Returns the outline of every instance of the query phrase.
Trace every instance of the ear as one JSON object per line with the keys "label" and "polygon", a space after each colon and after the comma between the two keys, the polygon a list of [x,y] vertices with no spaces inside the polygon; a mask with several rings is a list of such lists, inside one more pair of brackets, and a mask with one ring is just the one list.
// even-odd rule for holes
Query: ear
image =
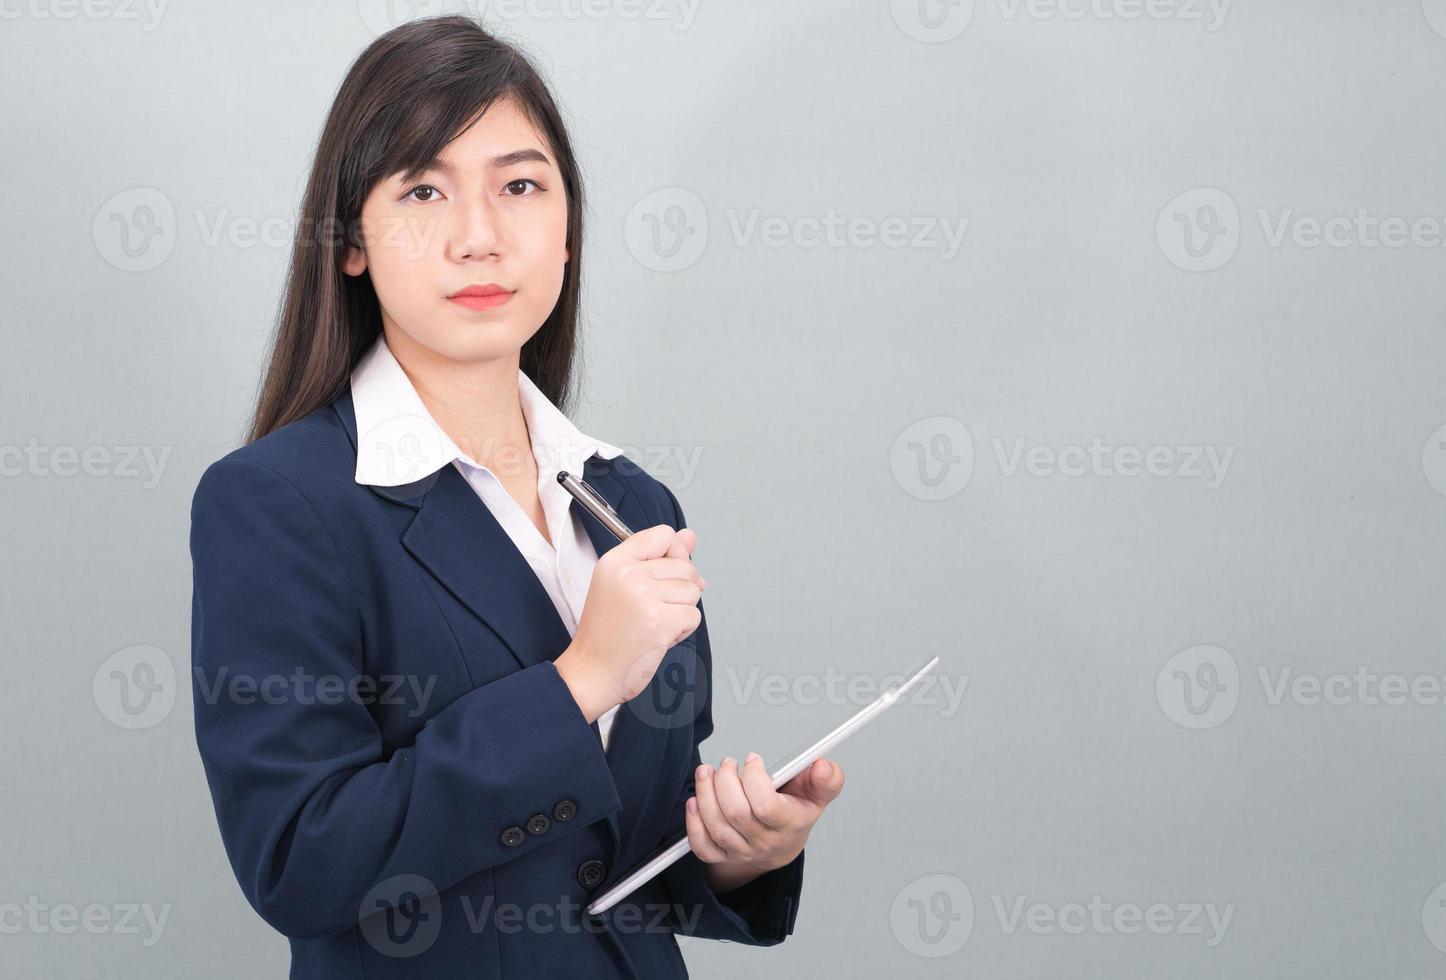
{"label": "ear", "polygon": [[342,268],[345,274],[354,277],[361,275],[366,269],[366,259],[365,252],[355,246],[348,246],[342,264]]}

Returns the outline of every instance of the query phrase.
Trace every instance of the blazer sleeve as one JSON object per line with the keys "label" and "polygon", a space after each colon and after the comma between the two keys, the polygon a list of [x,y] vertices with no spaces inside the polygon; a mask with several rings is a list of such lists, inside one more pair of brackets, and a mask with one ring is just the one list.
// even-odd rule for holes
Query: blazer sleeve
{"label": "blazer sleeve", "polygon": [[[721,893],[714,892],[704,877],[706,865],[691,851],[660,874],[674,907],[683,913],[671,923],[678,934],[756,946],[777,945],[793,932],[801,893],[805,848],[789,864],[770,871],[737,888]],[[684,817],[686,800],[695,794],[695,772],[701,761],[699,746],[713,731],[712,713],[711,654],[705,616],[693,635],[699,670],[706,672],[705,697],[694,723],[694,744],[690,766],[683,789],[672,806],[663,842],[687,831]],[[671,490],[664,486],[675,515],[675,530],[686,526],[682,510]]]}
{"label": "blazer sleeve", "polygon": [[[193,561],[192,654],[195,734],[228,857],[248,901],[269,924],[291,938],[315,938],[355,927],[370,889],[398,874],[420,875],[439,892],[484,869],[526,854],[622,809],[602,747],[552,662],[539,663],[469,691],[429,717],[410,745],[387,749],[362,697],[322,697],[318,681],[314,697],[234,696],[299,671],[349,690],[364,673],[364,645],[357,599],[334,539],[308,500],[290,481],[262,463],[232,456],[210,465],[192,497],[190,547]],[[503,845],[500,831],[567,798],[577,803],[577,816],[513,846]]]}

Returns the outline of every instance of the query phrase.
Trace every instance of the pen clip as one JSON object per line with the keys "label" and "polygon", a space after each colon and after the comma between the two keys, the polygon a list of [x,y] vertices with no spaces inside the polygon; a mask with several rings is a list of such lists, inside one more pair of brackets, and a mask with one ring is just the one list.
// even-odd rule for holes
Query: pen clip
{"label": "pen clip", "polygon": [[578,483],[599,506],[621,523],[621,518],[614,509],[602,495],[584,479],[580,476],[575,477]]}

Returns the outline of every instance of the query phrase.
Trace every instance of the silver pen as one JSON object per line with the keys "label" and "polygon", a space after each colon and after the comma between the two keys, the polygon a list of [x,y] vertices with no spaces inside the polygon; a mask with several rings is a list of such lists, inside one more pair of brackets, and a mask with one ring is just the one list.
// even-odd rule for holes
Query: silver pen
{"label": "silver pen", "polygon": [[621,541],[625,540],[633,534],[609,503],[593,488],[584,480],[565,471],[560,471],[557,476],[558,481],[588,512]]}

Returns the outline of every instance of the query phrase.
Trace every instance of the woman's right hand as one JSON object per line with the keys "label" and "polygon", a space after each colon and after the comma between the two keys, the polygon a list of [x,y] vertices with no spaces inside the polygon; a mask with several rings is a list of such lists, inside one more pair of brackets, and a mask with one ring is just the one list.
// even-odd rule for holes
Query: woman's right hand
{"label": "woman's right hand", "polygon": [[614,706],[634,698],[646,688],[667,650],[693,633],[702,621],[698,604],[706,583],[689,558],[698,540],[694,531],[660,524],[635,533],[600,556],[594,570],[572,644],[554,662],[590,723]]}

